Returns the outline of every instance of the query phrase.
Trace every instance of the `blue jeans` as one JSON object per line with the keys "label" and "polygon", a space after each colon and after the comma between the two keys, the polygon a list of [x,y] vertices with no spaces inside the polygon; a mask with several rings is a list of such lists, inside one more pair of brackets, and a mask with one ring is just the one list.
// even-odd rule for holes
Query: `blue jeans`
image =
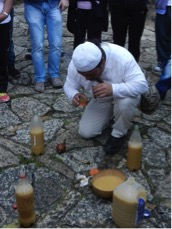
{"label": "blue jeans", "polygon": [[29,27],[29,31],[30,35],[32,50],[32,60],[34,67],[34,82],[45,82],[46,78],[46,69],[44,61],[44,23],[46,26],[48,37],[49,48],[48,63],[48,69],[49,77],[52,78],[59,77],[59,72],[61,52],[62,34],[62,21],[61,12],[58,6],[54,8],[50,8],[49,2],[43,2],[38,4],[24,4],[24,15]]}

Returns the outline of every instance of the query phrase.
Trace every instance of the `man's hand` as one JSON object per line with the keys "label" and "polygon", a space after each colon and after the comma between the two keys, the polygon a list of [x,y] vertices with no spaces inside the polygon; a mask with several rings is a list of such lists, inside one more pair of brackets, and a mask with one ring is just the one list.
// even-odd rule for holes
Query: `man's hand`
{"label": "man's hand", "polygon": [[88,101],[88,99],[86,95],[79,93],[77,93],[73,98],[72,102],[73,106],[77,107],[78,106],[80,105],[80,98],[82,98]]}
{"label": "man's hand", "polygon": [[94,86],[92,90],[93,90],[93,94],[95,98],[97,97],[101,98],[103,97],[112,96],[112,85],[107,83],[99,83],[101,84],[96,84],[98,85]]}
{"label": "man's hand", "polygon": [[69,4],[69,0],[60,0],[59,5],[58,5],[61,10],[62,11],[64,11],[67,7],[68,9]]}

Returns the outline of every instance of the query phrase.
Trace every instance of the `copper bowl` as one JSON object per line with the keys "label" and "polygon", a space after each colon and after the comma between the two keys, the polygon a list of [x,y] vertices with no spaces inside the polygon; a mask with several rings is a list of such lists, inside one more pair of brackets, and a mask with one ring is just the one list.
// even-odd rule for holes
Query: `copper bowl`
{"label": "copper bowl", "polygon": [[[94,193],[99,196],[103,198],[109,199],[112,198],[113,194],[113,190],[114,190],[117,185],[118,187],[118,185],[126,180],[126,175],[121,171],[117,169],[107,169],[99,172],[98,174],[94,175],[91,181],[92,188]],[[97,187],[97,182],[101,177],[101,182],[103,178],[104,180],[105,186],[103,188]],[[112,180],[114,176],[114,184],[110,185],[110,187],[109,187],[105,184],[108,182],[109,176],[110,176]],[[118,179],[116,178],[120,178],[120,180]]]}

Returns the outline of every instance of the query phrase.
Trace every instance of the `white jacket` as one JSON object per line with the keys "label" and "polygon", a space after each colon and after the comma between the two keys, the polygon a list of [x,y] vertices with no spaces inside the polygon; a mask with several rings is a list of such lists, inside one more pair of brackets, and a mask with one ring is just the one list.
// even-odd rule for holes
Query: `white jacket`
{"label": "white jacket", "polygon": [[[135,60],[133,56],[124,48],[120,46],[114,44],[106,43],[102,43],[101,47],[102,47],[106,54],[106,61],[104,70],[100,78],[105,82],[112,84],[113,92],[113,97],[119,98],[132,97],[136,97],[146,92],[148,89],[147,81],[141,69],[138,64]],[[88,92],[92,94],[92,86],[96,85],[98,82],[86,80],[85,77],[78,73],[76,69],[72,60],[69,65],[68,70],[66,81],[64,85],[64,91],[67,96],[69,100],[72,100],[76,93],[78,93],[80,88],[82,87]]]}

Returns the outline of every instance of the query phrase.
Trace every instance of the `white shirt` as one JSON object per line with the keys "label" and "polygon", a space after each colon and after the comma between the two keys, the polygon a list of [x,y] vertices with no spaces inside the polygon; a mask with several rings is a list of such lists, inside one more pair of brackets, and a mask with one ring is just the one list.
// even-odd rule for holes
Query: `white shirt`
{"label": "white shirt", "polygon": [[[136,97],[146,92],[148,89],[147,81],[141,69],[137,63],[134,58],[129,52],[128,50],[120,46],[114,44],[106,43],[102,43],[101,47],[103,48],[106,54],[106,61],[104,70],[100,78],[105,82],[112,84],[113,93],[113,97],[119,98],[132,97]],[[79,92],[80,87],[82,87],[88,92],[92,95],[92,87],[98,83],[95,81],[90,81],[85,79],[85,77],[78,73],[76,69],[72,60],[69,65],[67,77],[64,86],[64,90],[69,100],[72,100],[75,94]]]}
{"label": "white shirt", "polygon": [[[1,24],[7,23],[10,22],[11,18],[10,13],[7,18],[1,22],[0,23]],[[4,1],[6,0],[0,0],[0,13],[2,13],[4,5]]]}

